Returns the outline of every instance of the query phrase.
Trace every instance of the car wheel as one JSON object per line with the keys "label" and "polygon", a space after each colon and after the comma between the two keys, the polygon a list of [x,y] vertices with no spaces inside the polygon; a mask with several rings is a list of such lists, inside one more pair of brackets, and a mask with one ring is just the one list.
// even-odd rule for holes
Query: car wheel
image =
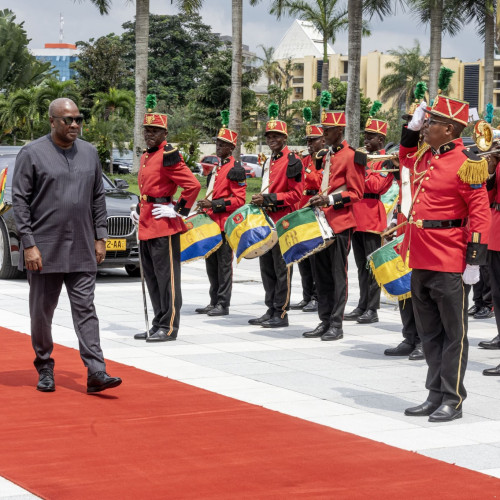
{"label": "car wheel", "polygon": [[11,257],[9,245],[9,241],[6,229],[4,225],[0,220],[0,279],[12,279],[17,277],[22,274],[16,267],[11,265]]}
{"label": "car wheel", "polygon": [[125,269],[127,273],[130,277],[140,277],[140,268],[137,266],[133,264],[129,264],[125,266]]}

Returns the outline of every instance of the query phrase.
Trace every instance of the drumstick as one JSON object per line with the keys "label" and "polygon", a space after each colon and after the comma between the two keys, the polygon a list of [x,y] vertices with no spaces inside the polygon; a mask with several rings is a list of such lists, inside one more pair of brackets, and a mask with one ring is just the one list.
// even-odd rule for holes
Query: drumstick
{"label": "drumstick", "polygon": [[408,221],[405,221],[401,223],[390,229],[391,230],[384,231],[381,235],[382,238],[386,238],[384,237],[391,234],[394,232],[401,227],[402,227],[408,223]]}
{"label": "drumstick", "polygon": [[[327,188],[320,193],[317,194],[323,195],[327,192],[329,188]],[[304,208],[309,207],[310,205],[310,200],[304,205],[305,206],[301,208]]]}

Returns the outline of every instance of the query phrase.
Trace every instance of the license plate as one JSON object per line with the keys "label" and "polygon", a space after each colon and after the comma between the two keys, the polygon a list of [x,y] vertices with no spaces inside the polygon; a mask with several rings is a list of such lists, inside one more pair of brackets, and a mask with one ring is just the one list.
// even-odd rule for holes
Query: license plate
{"label": "license plate", "polygon": [[126,250],[126,239],[108,239],[106,242],[106,251],[121,251]]}

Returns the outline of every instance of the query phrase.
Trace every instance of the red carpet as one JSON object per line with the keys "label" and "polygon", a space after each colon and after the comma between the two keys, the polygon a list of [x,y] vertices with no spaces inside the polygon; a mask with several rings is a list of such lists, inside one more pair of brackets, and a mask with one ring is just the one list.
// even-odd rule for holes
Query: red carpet
{"label": "red carpet", "polygon": [[124,379],[122,386],[96,396],[85,394],[86,373],[77,351],[59,346],[55,350],[57,389],[55,393],[41,393],[35,390],[37,376],[32,364],[33,355],[29,336],[0,328],[0,450],[0,474],[41,497],[52,499],[159,499],[284,498],[373,499],[496,498],[500,493],[500,480],[412,453],[215,394],[117,363],[109,362],[107,371]]}

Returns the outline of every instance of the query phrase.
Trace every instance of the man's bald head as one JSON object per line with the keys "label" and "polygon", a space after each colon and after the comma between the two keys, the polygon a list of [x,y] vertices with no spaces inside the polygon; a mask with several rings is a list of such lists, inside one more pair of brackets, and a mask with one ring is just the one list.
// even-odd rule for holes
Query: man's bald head
{"label": "man's bald head", "polygon": [[78,109],[74,101],[68,98],[58,98],[52,101],[49,106],[49,117],[57,116],[60,115],[61,111],[66,109],[69,107],[74,107]]}

